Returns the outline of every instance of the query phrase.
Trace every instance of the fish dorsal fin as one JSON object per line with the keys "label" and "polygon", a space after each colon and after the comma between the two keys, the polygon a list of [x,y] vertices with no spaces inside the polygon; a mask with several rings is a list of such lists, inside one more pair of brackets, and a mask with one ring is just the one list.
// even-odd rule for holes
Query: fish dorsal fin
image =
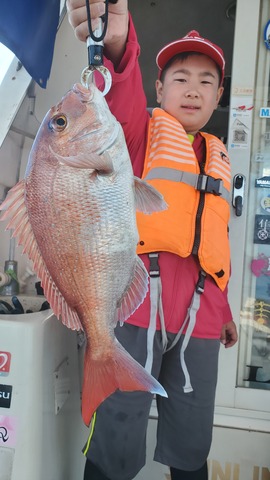
{"label": "fish dorsal fin", "polygon": [[141,259],[137,255],[136,259],[133,279],[131,283],[120,300],[117,312],[117,320],[122,323],[133,314],[136,309],[141,305],[145,298],[148,290],[148,274],[146,269]]}
{"label": "fish dorsal fin", "polygon": [[147,183],[143,180],[137,177],[134,177],[135,190],[135,194],[136,208],[137,210],[146,214],[151,214],[155,212],[167,209],[167,205],[162,196],[153,186]]}
{"label": "fish dorsal fin", "polygon": [[9,220],[6,229],[13,229],[12,237],[16,237],[18,244],[23,246],[23,253],[27,254],[29,258],[33,263],[33,268],[36,274],[40,279],[46,297],[54,313],[59,320],[60,315],[62,323],[72,330],[82,330],[82,326],[77,314],[66,302],[63,296],[54,282],[43,260],[30,223],[24,199],[25,184],[25,180],[22,180],[10,190],[6,199],[0,207],[4,212],[1,217],[0,221]]}

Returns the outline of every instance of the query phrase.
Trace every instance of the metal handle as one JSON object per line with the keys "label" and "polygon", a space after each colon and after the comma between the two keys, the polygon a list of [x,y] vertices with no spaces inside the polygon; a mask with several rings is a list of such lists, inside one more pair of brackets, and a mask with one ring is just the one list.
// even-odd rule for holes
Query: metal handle
{"label": "metal handle", "polygon": [[103,31],[103,26],[102,21],[100,18],[98,27],[93,33],[93,39],[90,34],[87,38],[88,58],[89,67],[90,66],[95,66],[93,67],[102,66],[103,64],[103,52],[104,44],[103,40],[94,40],[101,38]]}
{"label": "metal handle", "polygon": [[245,179],[244,175],[240,174],[238,174],[234,176],[233,183],[233,191],[232,204],[235,209],[235,212],[236,216],[241,216],[243,211],[244,200],[245,186]]}

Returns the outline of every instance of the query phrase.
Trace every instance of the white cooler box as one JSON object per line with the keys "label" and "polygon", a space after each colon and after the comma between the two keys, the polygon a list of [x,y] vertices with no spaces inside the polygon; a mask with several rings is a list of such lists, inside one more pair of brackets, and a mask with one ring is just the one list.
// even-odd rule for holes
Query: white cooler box
{"label": "white cooler box", "polygon": [[[88,432],[81,419],[80,374],[77,340],[77,334],[67,328],[53,315],[51,309],[22,315],[0,315],[0,480],[73,480],[82,479],[85,460],[81,451]],[[28,302],[26,308],[33,308],[33,303],[42,303],[45,299],[41,297],[24,298],[19,296],[21,303]],[[2,299],[8,302],[8,296]]]}

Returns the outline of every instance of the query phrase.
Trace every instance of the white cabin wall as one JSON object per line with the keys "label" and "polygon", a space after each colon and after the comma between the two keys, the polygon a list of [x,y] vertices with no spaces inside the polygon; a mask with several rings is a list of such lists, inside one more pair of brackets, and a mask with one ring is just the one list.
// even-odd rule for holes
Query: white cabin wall
{"label": "white cabin wall", "polygon": [[47,84],[47,88],[44,90],[37,85],[36,90],[37,95],[36,102],[36,114],[40,122],[50,107],[58,103],[68,90],[70,90],[74,83],[80,82],[81,72],[88,65],[87,49],[86,44],[78,41],[75,37],[72,29],[68,22],[67,16],[66,14],[57,34],[55,46],[53,62],[50,77]]}
{"label": "white cabin wall", "polygon": [[[68,22],[66,14],[57,34],[53,62],[50,77],[47,84],[47,88],[43,89],[34,83],[30,94],[31,98],[27,95],[18,112],[11,127],[26,133],[26,135],[16,133],[10,129],[0,149],[0,201],[1,199],[1,184],[10,188],[20,179],[24,177],[26,167],[33,140],[32,138],[36,132],[45,115],[50,108],[61,100],[61,99],[74,83],[79,82],[82,70],[87,66],[87,48],[85,44],[76,40],[73,31]],[[9,259],[10,239],[10,232],[5,231],[6,222],[0,222],[0,272],[4,270],[4,262]],[[22,248],[15,246],[15,259],[18,263],[18,277],[20,278],[24,273],[27,266],[31,266],[31,262],[27,259],[26,255],[22,255]],[[34,282],[31,282],[31,288],[34,288]],[[34,93],[35,98],[31,97]]]}
{"label": "white cabin wall", "polygon": [[[9,132],[0,150],[0,160],[1,182],[10,187],[17,183],[17,181],[24,177],[24,174],[28,159],[29,154],[32,144],[32,140],[25,138],[13,132]],[[10,247],[10,231],[6,231],[5,229],[7,222],[0,222],[0,271],[4,270],[5,261],[9,259]],[[14,260],[18,262],[18,277],[20,278],[25,271],[27,265],[31,266],[31,263],[24,254],[22,256],[22,247],[16,246]],[[23,146],[21,146],[17,143],[23,141]]]}
{"label": "white cabin wall", "polygon": [[1,173],[0,178],[0,184],[8,187],[12,186],[17,179],[18,175],[19,167],[21,152],[21,141],[15,133],[10,131],[6,137],[0,150],[0,169]]}
{"label": "white cabin wall", "polygon": [[[16,183],[19,177],[20,166],[20,162],[22,151],[22,140],[20,136],[10,131],[7,135],[0,150],[0,200],[2,200],[5,191]],[[0,221],[0,271],[3,271],[4,267],[4,261],[9,258],[9,245],[10,233],[5,231],[5,224]]]}

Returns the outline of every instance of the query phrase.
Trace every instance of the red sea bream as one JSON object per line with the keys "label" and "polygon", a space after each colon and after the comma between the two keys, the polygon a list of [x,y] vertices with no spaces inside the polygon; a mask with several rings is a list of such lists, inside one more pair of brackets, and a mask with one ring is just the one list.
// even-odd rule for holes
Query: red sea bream
{"label": "red sea bream", "polygon": [[6,228],[14,230],[13,235],[31,260],[37,275],[41,280],[45,295],[55,314],[69,329],[84,330],[87,342],[85,353],[82,405],[82,416],[87,426],[100,403],[117,389],[128,391],[143,390],[166,395],[162,386],[131,357],[115,338],[114,329],[118,321],[123,323],[144,300],[148,287],[148,276],[143,264],[136,254],[138,237],[135,213],[136,208],[149,214],[166,207],[161,197],[153,188],[134,176],[121,126],[111,113],[104,98],[93,84],[87,89],[77,83],[63,98],[61,102],[51,109],[44,118],[31,151],[24,179],[12,188],[1,207],[4,212],[0,220],[10,220]]}

